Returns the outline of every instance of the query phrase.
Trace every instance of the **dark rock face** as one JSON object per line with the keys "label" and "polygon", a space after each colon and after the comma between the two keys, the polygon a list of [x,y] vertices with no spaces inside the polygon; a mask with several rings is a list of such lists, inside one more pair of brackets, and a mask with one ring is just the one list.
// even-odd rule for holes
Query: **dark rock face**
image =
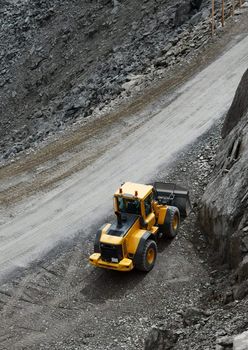
{"label": "dark rock face", "polygon": [[[122,1],[112,0],[90,1],[86,0],[64,1],[54,0],[2,1],[0,11],[1,42],[0,55],[0,163],[14,157],[21,152],[31,147],[36,147],[44,140],[75,123],[96,113],[103,115],[113,100],[123,101],[131,95],[135,86],[132,76],[143,76],[150,80],[154,66],[164,69],[188,60],[188,55],[207,43],[210,36],[208,18],[201,17],[201,12],[194,16],[199,5],[197,1],[178,0],[174,2],[167,0],[145,1],[141,2],[130,0]],[[183,28],[175,28],[173,22],[176,10],[181,3],[187,3],[186,16],[189,11],[192,20]],[[26,132],[22,130],[24,124],[27,128]],[[204,0],[205,10],[208,2]]]}
{"label": "dark rock face", "polygon": [[191,16],[195,14],[195,11],[199,11],[203,1],[201,0],[190,0],[192,1],[186,0],[188,1],[183,1],[181,5],[177,8],[177,10],[175,14],[174,24],[175,26],[179,26],[189,19]]}
{"label": "dark rock face", "polygon": [[218,347],[215,348],[221,350],[227,349],[231,349],[229,350],[233,349],[233,337],[229,336],[226,336],[218,338],[216,342],[217,342],[218,346]]}
{"label": "dark rock face", "polygon": [[172,349],[176,343],[179,336],[172,331],[161,327],[153,327],[145,341],[145,350],[165,350]]}
{"label": "dark rock face", "polygon": [[222,132],[222,137],[225,138],[228,134],[237,124],[243,116],[244,114],[248,109],[248,69],[244,74],[237,90],[234,99],[226,117],[223,127]]}
{"label": "dark rock face", "polygon": [[203,0],[191,0],[191,5],[193,9],[200,10]]}
{"label": "dark rock face", "polygon": [[196,324],[201,320],[203,319],[207,319],[210,315],[210,313],[201,309],[194,307],[189,307],[182,312],[181,315],[183,319],[183,323],[185,327],[190,326]]}
{"label": "dark rock face", "polygon": [[202,199],[199,214],[199,219],[201,228],[218,254],[222,262],[227,262],[231,268],[236,268],[239,266],[237,278],[240,282],[248,278],[247,258],[248,250],[248,70],[243,77],[236,93],[235,97],[224,124],[222,134],[225,135],[216,158],[216,166],[213,175]]}
{"label": "dark rock face", "polygon": [[178,8],[175,14],[174,24],[175,26],[179,26],[185,22],[185,21],[189,19],[191,11],[191,5],[189,1],[184,1]]}

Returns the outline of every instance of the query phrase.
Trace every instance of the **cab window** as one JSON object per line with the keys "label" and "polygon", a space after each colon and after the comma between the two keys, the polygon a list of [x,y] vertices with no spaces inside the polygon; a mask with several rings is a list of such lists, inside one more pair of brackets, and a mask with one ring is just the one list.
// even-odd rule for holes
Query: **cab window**
{"label": "cab window", "polygon": [[145,211],[146,216],[148,216],[152,211],[152,200],[153,198],[151,193],[144,201]]}
{"label": "cab window", "polygon": [[120,212],[125,213],[135,214],[139,215],[141,214],[140,205],[140,201],[137,199],[132,199],[119,197],[117,198],[118,202],[118,207]]}

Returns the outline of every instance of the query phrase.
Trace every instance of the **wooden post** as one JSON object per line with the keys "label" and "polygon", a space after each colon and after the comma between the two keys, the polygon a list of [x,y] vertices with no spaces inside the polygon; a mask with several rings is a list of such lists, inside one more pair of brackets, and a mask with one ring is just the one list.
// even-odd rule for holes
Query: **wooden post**
{"label": "wooden post", "polygon": [[215,17],[214,19],[215,15],[215,0],[212,0],[212,35],[214,35],[215,27]]}
{"label": "wooden post", "polygon": [[222,21],[222,27],[224,27],[225,21],[225,0],[222,0],[222,18],[221,23]]}
{"label": "wooden post", "polygon": [[232,0],[232,16],[234,16],[235,6],[235,0]]}

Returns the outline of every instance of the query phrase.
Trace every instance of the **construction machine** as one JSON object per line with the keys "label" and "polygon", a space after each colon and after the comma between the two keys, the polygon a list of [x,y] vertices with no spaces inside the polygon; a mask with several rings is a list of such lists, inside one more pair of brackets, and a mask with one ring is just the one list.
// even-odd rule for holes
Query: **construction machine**
{"label": "construction machine", "polygon": [[189,197],[189,191],[179,185],[168,183],[157,182],[151,185],[146,185],[128,182],[120,186],[114,195],[114,210],[117,218],[116,222],[103,225],[98,231],[95,238],[94,247],[94,253],[90,256],[89,260],[91,264],[98,267],[120,271],[129,271],[135,268],[139,270],[147,272],[151,270],[155,263],[157,255],[157,244],[159,239],[165,237],[172,239],[177,235],[180,224],[180,220],[188,215],[191,209],[191,205]]}

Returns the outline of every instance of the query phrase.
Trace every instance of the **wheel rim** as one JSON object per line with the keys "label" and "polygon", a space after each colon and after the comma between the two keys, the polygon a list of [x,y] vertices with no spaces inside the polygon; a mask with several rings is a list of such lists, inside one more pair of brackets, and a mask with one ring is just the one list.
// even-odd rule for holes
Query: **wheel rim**
{"label": "wheel rim", "polygon": [[151,264],[154,262],[155,257],[155,253],[153,248],[150,248],[147,253],[147,261],[150,265]]}
{"label": "wheel rim", "polygon": [[176,231],[178,227],[178,215],[174,215],[174,217],[172,223],[173,230]]}

